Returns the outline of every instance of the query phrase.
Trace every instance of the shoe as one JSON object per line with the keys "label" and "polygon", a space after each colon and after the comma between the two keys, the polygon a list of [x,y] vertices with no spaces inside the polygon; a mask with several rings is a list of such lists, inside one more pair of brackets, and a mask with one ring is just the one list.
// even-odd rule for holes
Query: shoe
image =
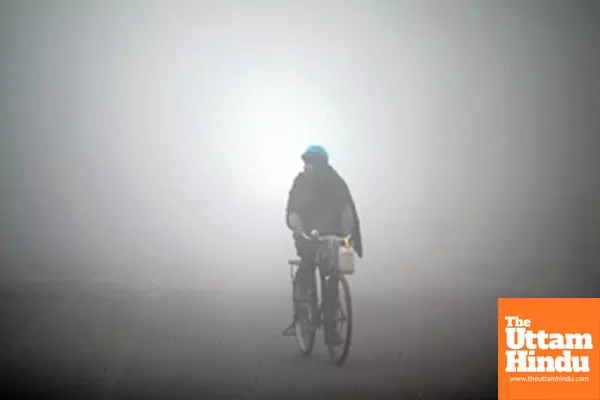
{"label": "shoe", "polygon": [[286,328],[283,332],[283,336],[296,336],[296,331],[295,324],[293,321],[292,324]]}

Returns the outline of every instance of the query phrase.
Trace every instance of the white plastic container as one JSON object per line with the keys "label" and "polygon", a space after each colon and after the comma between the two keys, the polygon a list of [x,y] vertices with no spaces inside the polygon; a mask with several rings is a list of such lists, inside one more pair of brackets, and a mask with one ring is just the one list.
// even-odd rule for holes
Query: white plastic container
{"label": "white plastic container", "polygon": [[338,254],[338,269],[341,273],[346,275],[350,275],[354,274],[355,268],[355,257],[354,250],[350,247],[340,246]]}

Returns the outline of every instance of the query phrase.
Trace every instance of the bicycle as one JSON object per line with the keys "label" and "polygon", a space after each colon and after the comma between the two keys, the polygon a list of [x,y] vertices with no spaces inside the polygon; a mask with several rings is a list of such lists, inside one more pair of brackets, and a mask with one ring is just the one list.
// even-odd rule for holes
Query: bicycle
{"label": "bicycle", "polygon": [[[292,280],[294,303],[294,324],[296,341],[301,354],[307,357],[311,355],[314,348],[316,333],[319,328],[323,327],[325,343],[327,347],[330,361],[337,366],[343,365],[348,358],[352,337],[352,301],[349,283],[345,276],[353,273],[353,263],[352,270],[340,270],[339,265],[340,246],[344,246],[346,250],[351,250],[351,236],[344,237],[333,235],[320,235],[317,231],[313,231],[310,236],[302,232],[302,237],[307,240],[316,242],[318,249],[315,256],[315,263],[319,270],[321,279],[319,281],[321,300],[320,305],[316,278],[308,291],[307,300],[299,301],[296,294],[297,290],[294,279],[300,265],[300,259],[290,259],[288,263],[290,267],[290,276]],[[330,332],[325,326],[325,319],[326,307],[330,307],[333,322],[345,326],[345,333],[342,337],[343,341],[341,345],[331,344],[329,338]],[[340,303],[341,292],[335,300],[335,306],[326,302],[331,285],[338,285],[343,292],[347,310],[343,310]]]}

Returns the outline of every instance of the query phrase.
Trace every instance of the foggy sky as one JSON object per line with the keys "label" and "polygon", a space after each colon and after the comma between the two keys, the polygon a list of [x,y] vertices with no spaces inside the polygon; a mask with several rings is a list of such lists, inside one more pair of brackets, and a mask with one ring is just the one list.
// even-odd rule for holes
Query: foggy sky
{"label": "foggy sky", "polygon": [[397,282],[422,279],[445,280],[481,273],[496,276],[527,270],[559,275],[569,267],[589,267],[598,257],[599,148],[598,33],[595,2],[510,1],[426,2],[376,1],[278,2],[248,1],[49,1],[4,1],[0,6],[0,155],[3,269],[27,275],[80,274],[86,279],[112,276],[121,279],[170,279],[182,284],[273,289],[289,284],[284,260],[294,255],[290,234],[284,224],[285,201],[294,176],[302,168],[300,154],[309,143],[325,144],[333,164],[350,185],[361,219],[366,252],[354,281],[358,288],[391,287]]}

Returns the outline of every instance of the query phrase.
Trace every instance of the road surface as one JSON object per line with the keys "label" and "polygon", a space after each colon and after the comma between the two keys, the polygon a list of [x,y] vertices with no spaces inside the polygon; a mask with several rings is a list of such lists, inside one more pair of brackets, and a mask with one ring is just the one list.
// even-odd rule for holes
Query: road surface
{"label": "road surface", "polygon": [[249,399],[324,398],[407,399],[482,398],[486,389],[493,396],[496,385],[495,365],[496,337],[496,299],[492,296],[459,294],[378,296],[358,292],[354,294],[355,326],[353,345],[346,365],[338,368],[329,364],[321,335],[312,357],[304,358],[299,355],[293,338],[283,337],[280,332],[290,323],[289,294],[284,292],[232,292],[213,290],[146,292],[107,287],[86,289],[38,287],[30,290],[16,289],[2,291],[0,305],[2,313],[1,342],[4,365],[2,392],[21,398],[70,398],[93,399],[167,399],[190,398]]}

